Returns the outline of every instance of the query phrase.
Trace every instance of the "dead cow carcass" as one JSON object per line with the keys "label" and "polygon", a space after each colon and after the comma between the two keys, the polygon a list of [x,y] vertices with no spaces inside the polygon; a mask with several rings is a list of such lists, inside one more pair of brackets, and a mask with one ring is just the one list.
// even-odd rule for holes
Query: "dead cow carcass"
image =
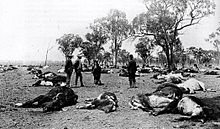
{"label": "dead cow carcass", "polygon": [[37,73],[35,77],[33,78],[40,78],[44,79],[51,78],[58,76],[57,74],[53,72],[47,71],[48,72],[41,73]]}
{"label": "dead cow carcass", "polygon": [[175,74],[171,73],[166,75],[160,74],[156,74],[152,77],[150,78],[154,78],[159,80],[161,81],[153,81],[157,84],[161,84],[165,82],[178,84],[182,82],[182,81],[186,79],[184,78],[183,77],[181,73]]}
{"label": "dead cow carcass", "polygon": [[177,112],[184,115],[188,115],[185,117],[181,117],[175,120],[182,120],[195,119],[199,119],[202,121],[200,122],[205,122],[207,120],[211,118],[211,116],[214,112],[215,111],[206,105],[199,99],[193,96],[186,96],[181,99],[177,105]]}
{"label": "dead cow carcass", "polygon": [[112,112],[116,110],[118,106],[118,102],[117,98],[115,94],[111,92],[105,92],[101,94],[96,98],[88,99],[84,101],[88,104],[82,106],[78,106],[77,109],[97,109],[102,110],[106,113]]}
{"label": "dead cow carcass", "polygon": [[76,95],[74,91],[70,88],[64,86],[62,87],[56,87],[52,89],[47,93],[45,95],[41,95],[35,98],[24,103],[17,103],[16,106],[26,108],[42,107],[44,112],[51,111],[55,111],[60,110],[64,107],[73,105],[77,103],[78,95]]}
{"label": "dead cow carcass", "polygon": [[177,84],[178,87],[182,88],[184,93],[188,93],[192,94],[196,92],[194,91],[209,91],[216,92],[212,89],[207,89],[205,88],[205,84],[202,82],[194,78],[191,78],[189,79],[184,82],[180,84]]}
{"label": "dead cow carcass", "polygon": [[129,104],[131,107],[131,109],[137,109],[139,108],[145,111],[150,112],[154,115],[158,115],[164,113],[172,112],[175,108],[178,102],[182,97],[183,94],[181,89],[174,84],[170,83],[165,83],[163,84],[158,86],[158,88],[153,93],[141,94],[137,94],[137,97],[133,96],[130,101]]}
{"label": "dead cow carcass", "polygon": [[33,86],[62,86],[66,85],[66,76],[58,75],[54,76],[53,76],[45,78],[41,80],[39,80],[32,85]]}

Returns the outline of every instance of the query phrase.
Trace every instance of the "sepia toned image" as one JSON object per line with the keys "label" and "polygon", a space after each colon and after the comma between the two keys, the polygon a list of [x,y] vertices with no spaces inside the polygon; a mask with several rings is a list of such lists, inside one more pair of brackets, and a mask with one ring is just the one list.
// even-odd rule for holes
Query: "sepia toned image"
{"label": "sepia toned image", "polygon": [[0,2],[0,129],[130,129],[216,129],[220,129],[220,25],[220,2],[216,0],[6,0]]}

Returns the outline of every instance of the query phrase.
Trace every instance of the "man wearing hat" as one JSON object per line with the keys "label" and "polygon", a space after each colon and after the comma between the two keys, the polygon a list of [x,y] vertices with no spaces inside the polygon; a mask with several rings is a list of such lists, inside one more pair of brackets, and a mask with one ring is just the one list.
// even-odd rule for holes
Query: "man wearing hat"
{"label": "man wearing hat", "polygon": [[81,87],[85,86],[83,85],[82,76],[82,72],[81,74],[82,70],[82,62],[81,61],[82,55],[78,54],[80,55],[77,55],[78,59],[76,61],[74,65],[75,69],[76,76],[75,81],[75,86],[77,86],[78,78],[80,78]]}
{"label": "man wearing hat", "polygon": [[135,60],[133,59],[133,55],[131,55],[133,54],[129,55],[129,58],[130,60],[127,67],[129,78],[129,82],[130,88],[137,88],[135,82],[136,84],[135,75],[135,74],[137,70],[137,68]]}
{"label": "man wearing hat", "polygon": [[72,60],[71,60],[73,56],[71,55],[67,55],[66,58],[65,71],[65,72],[67,75],[66,82],[66,86],[69,87],[70,87],[70,83],[71,77],[73,70],[73,65]]}

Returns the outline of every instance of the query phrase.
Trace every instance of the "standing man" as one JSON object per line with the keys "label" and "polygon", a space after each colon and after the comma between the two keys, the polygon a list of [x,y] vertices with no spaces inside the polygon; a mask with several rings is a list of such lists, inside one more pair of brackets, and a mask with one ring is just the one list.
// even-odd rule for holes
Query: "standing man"
{"label": "standing man", "polygon": [[70,87],[70,83],[71,77],[73,70],[73,65],[72,60],[71,60],[73,56],[71,55],[67,55],[66,58],[65,70],[64,70],[67,75],[66,82],[66,86],[69,87]]}
{"label": "standing man", "polygon": [[82,64],[81,60],[82,56],[80,55],[76,56],[79,58],[77,59],[74,65],[75,69],[76,76],[75,81],[75,86],[77,86],[78,78],[80,78],[81,87],[85,86],[83,85],[82,76]]}
{"label": "standing man", "polygon": [[97,85],[101,85],[101,79],[100,81],[101,73],[101,67],[99,65],[98,60],[94,60],[94,64],[92,68],[92,72],[94,77],[94,84]]}
{"label": "standing man", "polygon": [[130,88],[136,88],[136,85],[135,74],[137,70],[137,68],[135,60],[133,59],[133,55],[131,55],[133,54],[129,55],[129,61],[127,69],[128,70],[129,80]]}

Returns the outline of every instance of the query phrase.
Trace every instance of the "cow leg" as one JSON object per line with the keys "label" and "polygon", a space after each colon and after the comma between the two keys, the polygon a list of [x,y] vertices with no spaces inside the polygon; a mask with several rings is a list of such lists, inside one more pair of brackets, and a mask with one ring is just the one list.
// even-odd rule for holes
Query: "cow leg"
{"label": "cow leg", "polygon": [[[21,107],[34,107],[38,106],[36,107],[40,106],[42,106],[40,105],[49,100],[49,98],[48,97],[44,95],[41,95],[37,97],[22,104]],[[36,102],[39,102],[37,104],[33,104]]]}
{"label": "cow leg", "polygon": [[98,106],[97,109],[102,110],[106,113],[108,113],[112,111],[115,111],[116,109],[116,108],[113,103],[110,103],[104,106]]}
{"label": "cow leg", "polygon": [[85,99],[85,103],[88,104],[95,100],[97,98],[87,98],[89,99]]}
{"label": "cow leg", "polygon": [[149,106],[148,102],[147,98],[143,95],[139,94],[141,95],[138,95],[138,99],[136,100],[134,96],[132,97],[129,103],[129,104],[131,107],[131,109],[135,110],[139,108],[143,110],[143,111],[147,111],[148,113],[149,110],[153,110],[152,106],[151,108],[150,105]]}
{"label": "cow leg", "polygon": [[41,82],[41,80],[38,80],[37,82],[32,85],[33,86],[39,86]]}
{"label": "cow leg", "polygon": [[91,104],[87,104],[82,106],[78,106],[75,108],[80,109],[94,109],[95,107],[96,106]]}
{"label": "cow leg", "polygon": [[161,79],[158,81],[154,81],[155,84],[162,84],[166,82],[167,82],[164,78],[163,80]]}
{"label": "cow leg", "polygon": [[155,116],[166,113],[172,113],[176,112],[177,109],[176,109],[178,102],[179,101],[175,100],[170,103],[165,107],[159,111],[154,111],[150,113]]}
{"label": "cow leg", "polygon": [[[97,101],[97,99],[88,99],[84,102],[87,103],[87,104],[80,106],[75,107],[78,109],[92,109],[96,108],[96,106],[94,102]],[[98,102],[96,102],[96,103],[97,103]]]}

